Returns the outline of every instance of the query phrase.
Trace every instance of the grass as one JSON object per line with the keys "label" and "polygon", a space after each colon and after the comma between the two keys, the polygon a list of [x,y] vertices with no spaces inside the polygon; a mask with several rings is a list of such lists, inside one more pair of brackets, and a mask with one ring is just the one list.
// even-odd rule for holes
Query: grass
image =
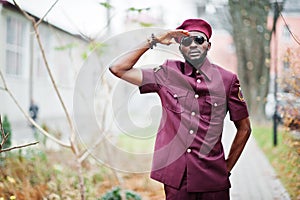
{"label": "grass", "polygon": [[129,134],[125,134],[123,133],[118,136],[118,139],[117,146],[128,152],[133,153],[153,153],[154,149],[154,145],[156,133],[156,129],[152,127],[142,129],[134,131],[133,131]]}
{"label": "grass", "polygon": [[283,184],[290,195],[292,199],[300,199],[300,166],[299,145],[299,141],[292,137],[291,133],[281,128],[279,129],[278,134],[278,143],[276,147],[273,146],[273,131],[271,126],[257,125],[253,127],[253,135],[256,139],[257,143],[264,152],[269,160],[271,164],[274,168],[279,178]]}

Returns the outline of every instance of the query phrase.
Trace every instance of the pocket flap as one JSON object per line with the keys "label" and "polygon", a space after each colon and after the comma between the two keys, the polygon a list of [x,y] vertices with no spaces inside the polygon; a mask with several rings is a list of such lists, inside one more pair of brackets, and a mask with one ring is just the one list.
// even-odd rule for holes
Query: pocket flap
{"label": "pocket flap", "polygon": [[188,91],[180,88],[172,89],[168,88],[167,91],[169,94],[173,96],[173,98],[175,98],[186,97],[188,93]]}

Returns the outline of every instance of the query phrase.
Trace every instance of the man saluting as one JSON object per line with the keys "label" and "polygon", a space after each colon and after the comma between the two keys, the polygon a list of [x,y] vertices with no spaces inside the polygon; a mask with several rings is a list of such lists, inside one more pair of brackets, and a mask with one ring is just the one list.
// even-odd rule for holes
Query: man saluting
{"label": "man saluting", "polygon": [[[163,183],[167,200],[225,200],[230,198],[229,192],[230,184],[229,178],[230,172],[240,156],[251,133],[249,116],[246,103],[243,97],[237,75],[222,68],[210,62],[207,58],[207,53],[211,47],[210,38],[212,34],[211,26],[205,21],[201,19],[187,19],[175,30],[171,30],[156,36],[152,34],[144,43],[120,58],[111,65],[110,70],[114,75],[139,87],[141,93],[156,92],[159,96],[164,110],[160,126],[157,135],[151,173],[150,177]],[[135,64],[145,52],[159,44],[169,45],[175,40],[179,45],[179,49],[186,61],[169,60],[154,69],[144,69],[134,68]],[[225,159],[223,147],[221,141],[224,119],[228,112],[237,129],[236,135],[233,142],[227,159]]]}

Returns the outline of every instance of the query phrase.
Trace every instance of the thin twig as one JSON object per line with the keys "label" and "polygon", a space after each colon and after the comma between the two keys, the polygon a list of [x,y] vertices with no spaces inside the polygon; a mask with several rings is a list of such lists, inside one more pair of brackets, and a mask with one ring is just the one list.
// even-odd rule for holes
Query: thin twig
{"label": "thin twig", "polygon": [[95,149],[96,149],[101,142],[106,138],[104,138],[105,133],[103,131],[99,131],[103,133],[103,136],[99,137],[98,138],[94,144],[83,152],[81,156],[80,154],[79,160],[78,158],[79,162],[83,162],[86,158],[87,160],[87,157],[91,155],[94,150]]}
{"label": "thin twig", "polygon": [[81,200],[85,200],[85,189],[84,180],[83,176],[81,163],[78,161],[80,152],[76,144],[76,138],[75,129],[69,113],[60,93],[57,86],[56,82],[54,78],[48,62],[46,56],[40,37],[39,33],[38,28],[34,22],[33,20],[33,26],[35,33],[36,38],[38,42],[39,47],[42,54],[43,59],[49,76],[57,96],[63,109],[65,114],[71,131],[70,134],[70,146],[69,146],[75,155],[76,156],[78,173],[79,173],[79,181],[81,193]]}
{"label": "thin twig", "polygon": [[17,149],[29,146],[34,145],[40,142],[35,142],[23,145],[21,145],[17,146],[4,149],[2,149],[2,148],[4,144],[7,140],[9,133],[5,134],[2,122],[1,114],[0,116],[0,129],[2,137],[2,140],[0,146],[0,153],[10,151],[14,149]]}
{"label": "thin twig", "polygon": [[60,103],[63,108],[65,114],[69,125],[71,130],[70,143],[71,141],[71,147],[75,154],[78,155],[78,150],[76,146],[75,144],[74,146],[75,140],[75,130],[70,116],[66,106],[59,91],[55,80],[51,70],[48,62],[46,56],[43,46],[41,42],[39,32],[36,25],[34,23],[34,29],[35,33],[38,43],[46,68],[51,81],[55,91],[59,99]]}
{"label": "thin twig", "polygon": [[[108,111],[108,107],[106,106],[103,111],[102,116],[103,116],[102,121],[102,123],[101,124],[105,127],[100,128],[99,132],[103,133],[102,134],[96,141],[96,142],[83,152],[79,158],[79,162],[82,162],[89,157],[98,146],[104,140],[103,145],[105,145],[105,135],[111,135],[111,133],[110,131],[112,127],[113,121],[106,127],[106,118]],[[120,185],[123,185],[124,182],[122,177],[121,177],[117,171],[117,170],[112,167],[111,170]],[[113,86],[107,82],[106,79],[102,79],[102,85],[108,86],[107,87],[110,94]],[[110,157],[109,152],[105,151],[108,155],[108,159],[110,159]],[[111,98],[108,98],[108,101],[112,101],[111,100]],[[109,102],[107,102],[105,105],[109,104]],[[109,163],[111,163],[110,160]],[[109,148],[104,148],[107,149]]]}
{"label": "thin twig", "polygon": [[23,145],[16,146],[4,149],[0,150],[0,153],[10,151],[16,149],[24,148],[25,147],[35,145],[39,143],[40,142],[32,142],[34,143],[30,143]]}
{"label": "thin twig", "polygon": [[[75,140],[75,131],[71,118],[63,100],[61,95],[59,91],[55,80],[51,70],[45,53],[44,48],[40,39],[40,37],[38,29],[38,25],[33,17],[29,16],[25,11],[21,9],[17,3],[13,0],[18,9],[24,14],[26,18],[32,21],[32,22],[35,34],[40,50],[42,54],[43,60],[45,65],[52,84],[57,95],[59,99],[60,103],[63,108],[65,114],[69,125],[71,130],[71,134],[70,138],[71,146],[70,146],[73,152],[74,151],[77,156],[78,154],[78,150],[76,146],[75,144],[74,146]],[[49,13],[51,9],[47,12],[48,13]],[[57,2],[58,1],[54,2],[57,3]],[[50,7],[53,8],[53,7],[54,6]]]}
{"label": "thin twig", "polygon": [[56,1],[48,10],[44,15],[42,18],[41,17],[37,23],[36,21],[36,26],[40,26],[39,25],[44,19],[53,8],[58,2],[60,0],[56,0]]}
{"label": "thin twig", "polygon": [[[49,76],[53,87],[59,100],[62,107],[66,116],[69,126],[71,130],[70,135],[70,146],[69,146],[72,150],[76,157],[78,173],[79,173],[79,179],[81,198],[83,200],[85,199],[85,190],[84,179],[82,173],[82,169],[81,164],[78,160],[80,155],[79,150],[76,144],[76,138],[75,129],[72,121],[66,106],[58,89],[56,82],[54,78],[47,59],[46,56],[40,37],[38,29],[38,26],[40,22],[36,23],[35,19],[31,17],[17,5],[17,3],[13,0],[15,4],[18,8],[24,15],[28,19],[32,21],[32,26],[33,24],[34,31],[40,50],[42,54],[43,60]],[[52,5],[51,9],[48,10],[47,15],[53,7]],[[55,5],[57,2],[56,0]],[[33,123],[35,123],[34,120]]]}
{"label": "thin twig", "polygon": [[15,0],[13,0],[14,4],[17,8],[19,10],[23,13],[25,17],[31,21],[34,21],[35,23],[35,19],[22,9],[20,8],[18,4],[17,4]]}

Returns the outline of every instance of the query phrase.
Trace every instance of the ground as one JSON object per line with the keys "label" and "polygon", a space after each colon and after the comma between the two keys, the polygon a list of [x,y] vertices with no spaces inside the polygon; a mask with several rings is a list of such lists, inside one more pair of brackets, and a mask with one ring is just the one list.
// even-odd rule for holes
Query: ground
{"label": "ground", "polygon": [[[79,200],[80,198],[78,177],[76,171],[76,164],[74,161],[72,153],[68,150],[56,151],[50,151],[44,152],[35,148],[34,151],[26,151],[22,150],[22,155],[18,152],[13,152],[9,155],[4,155],[7,157],[1,159],[2,166],[0,176],[0,199],[16,199],[20,200],[51,199],[66,199]],[[140,195],[143,200],[160,199],[164,199],[163,185],[149,178],[149,173],[137,174],[127,173],[115,171],[96,162],[91,159],[83,163],[83,167],[87,199],[96,199],[101,197],[107,192],[115,187],[120,187],[122,191],[129,190]]]}

